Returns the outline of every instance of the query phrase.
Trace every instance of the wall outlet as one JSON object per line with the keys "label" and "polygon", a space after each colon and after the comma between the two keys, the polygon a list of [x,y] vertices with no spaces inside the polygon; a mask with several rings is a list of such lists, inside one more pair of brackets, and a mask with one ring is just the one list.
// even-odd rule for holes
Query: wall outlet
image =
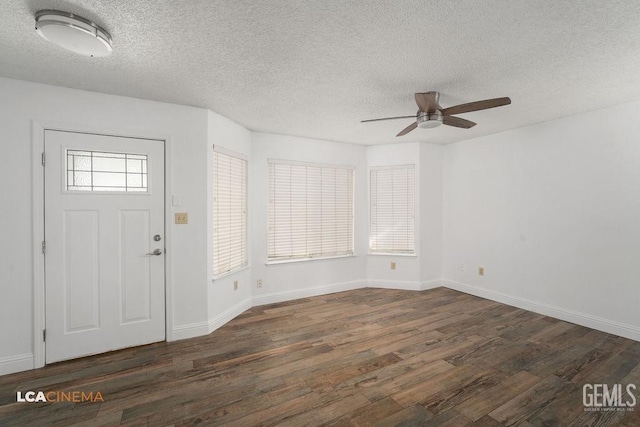
{"label": "wall outlet", "polygon": [[237,290],[238,288],[238,281],[236,280],[234,280],[234,290]]}
{"label": "wall outlet", "polygon": [[461,263],[459,266],[459,270],[462,272],[466,271],[465,270],[465,266],[464,263]]}
{"label": "wall outlet", "polygon": [[391,262],[390,267],[393,270],[397,269],[396,268],[396,262]]}
{"label": "wall outlet", "polygon": [[262,279],[258,279],[257,282],[257,286],[258,288],[262,288],[263,283]]}
{"label": "wall outlet", "polygon": [[478,272],[478,273],[480,276],[484,276],[484,267],[479,267]]}
{"label": "wall outlet", "polygon": [[188,213],[175,213],[175,224],[188,224]]}

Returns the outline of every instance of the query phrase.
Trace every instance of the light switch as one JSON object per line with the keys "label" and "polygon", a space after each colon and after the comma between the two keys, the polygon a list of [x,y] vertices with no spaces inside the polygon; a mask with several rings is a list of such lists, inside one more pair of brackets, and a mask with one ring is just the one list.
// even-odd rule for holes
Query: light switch
{"label": "light switch", "polygon": [[188,224],[188,213],[184,212],[186,213],[175,213],[175,224]]}

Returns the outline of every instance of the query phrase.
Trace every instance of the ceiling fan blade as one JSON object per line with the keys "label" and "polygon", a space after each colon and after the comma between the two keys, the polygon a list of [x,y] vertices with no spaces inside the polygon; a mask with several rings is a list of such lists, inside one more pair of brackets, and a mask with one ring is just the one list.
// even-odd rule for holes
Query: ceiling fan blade
{"label": "ceiling fan blade", "polygon": [[402,136],[408,133],[417,128],[417,122],[415,122],[408,126],[395,136],[398,136],[396,137]]}
{"label": "ceiling fan blade", "polygon": [[370,119],[361,121],[361,123],[372,122],[378,121],[393,120],[399,119],[416,118],[415,114],[410,116],[406,116],[390,117],[386,118]]}
{"label": "ceiling fan blade", "polygon": [[506,97],[498,98],[477,101],[458,105],[446,108],[442,110],[442,115],[452,115],[487,109],[493,108],[510,104],[511,102],[510,98]]}
{"label": "ceiling fan blade", "polygon": [[437,92],[428,92],[426,93],[415,93],[415,99],[418,106],[421,111],[429,113],[433,113],[441,108],[438,103],[438,97]]}
{"label": "ceiling fan blade", "polygon": [[450,116],[444,116],[443,119],[443,124],[467,129],[472,127],[476,125],[476,123],[462,118]]}

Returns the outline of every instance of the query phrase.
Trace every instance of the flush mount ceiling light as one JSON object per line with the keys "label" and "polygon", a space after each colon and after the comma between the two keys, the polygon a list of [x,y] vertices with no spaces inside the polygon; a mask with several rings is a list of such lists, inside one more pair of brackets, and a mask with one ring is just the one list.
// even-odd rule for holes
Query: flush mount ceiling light
{"label": "flush mount ceiling light", "polygon": [[101,57],[108,56],[112,51],[112,41],[110,35],[103,28],[92,22],[76,15],[60,11],[50,10],[43,10],[36,13],[35,18],[35,26],[37,33],[45,39],[73,52],[92,57]]}

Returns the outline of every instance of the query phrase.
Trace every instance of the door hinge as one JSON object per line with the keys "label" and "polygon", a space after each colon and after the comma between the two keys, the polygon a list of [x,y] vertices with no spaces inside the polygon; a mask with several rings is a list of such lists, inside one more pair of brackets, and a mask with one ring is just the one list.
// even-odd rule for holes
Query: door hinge
{"label": "door hinge", "polygon": [[42,254],[46,254],[46,241],[43,240],[42,243]]}
{"label": "door hinge", "polygon": [[41,155],[41,160],[42,166],[45,166],[45,158],[46,156],[44,152],[42,152]]}
{"label": "door hinge", "polygon": [[43,341],[47,342],[46,341],[46,329],[43,329],[42,333],[43,337]]}

